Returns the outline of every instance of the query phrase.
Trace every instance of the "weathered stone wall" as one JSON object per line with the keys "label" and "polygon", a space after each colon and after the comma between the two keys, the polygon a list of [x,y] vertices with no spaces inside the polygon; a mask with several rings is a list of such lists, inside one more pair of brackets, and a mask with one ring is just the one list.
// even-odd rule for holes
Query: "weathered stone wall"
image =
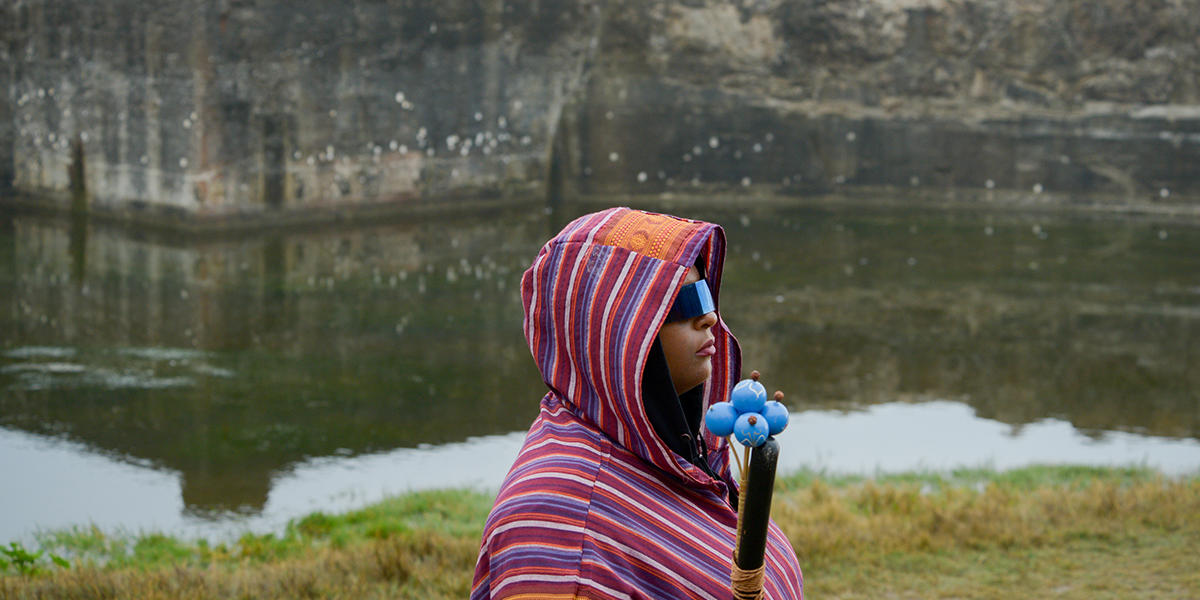
{"label": "weathered stone wall", "polygon": [[745,89],[782,100],[849,101],[871,106],[902,98],[1004,101],[1052,106],[1072,106],[1088,101],[1191,104],[1200,99],[1200,45],[1200,4],[1193,0],[842,0],[679,0],[668,2],[618,0],[619,8],[609,11],[610,38],[603,55],[617,55],[623,70],[643,64],[639,72],[686,81],[698,86]]}
{"label": "weathered stone wall", "polygon": [[807,102],[790,103],[730,90],[697,90],[675,82],[619,76],[591,79],[589,102],[573,107],[562,130],[568,141],[561,144],[566,184],[575,184],[574,192],[589,195],[626,193],[683,194],[711,188],[749,188],[787,194],[828,193],[857,186],[930,187],[1024,194],[1039,202],[1148,203],[1177,206],[1200,193],[1200,110],[1188,107],[1081,108],[1075,111],[1025,111],[988,107],[949,107],[931,114],[911,114],[855,105]]}
{"label": "weathered stone wall", "polygon": [[766,187],[781,193],[825,192],[846,185],[965,187],[1037,196],[1110,196],[1118,202],[1175,203],[1200,191],[1200,96],[1200,2],[1190,1],[913,0],[751,1],[693,0],[655,3],[629,0],[611,3],[585,95],[567,112],[558,149],[565,185],[585,194],[682,192],[724,186]]}
{"label": "weathered stone wall", "polygon": [[253,216],[338,215],[342,209],[454,203],[456,198],[504,195],[548,195],[650,193],[715,186],[770,186],[773,191],[807,193],[851,185],[927,185],[1114,195],[1135,202],[1181,199],[1200,191],[1194,167],[1200,154],[1200,0],[736,0],[571,0],[514,3],[501,0],[360,0],[335,4],[303,0],[172,0],[149,5],[135,1],[17,0],[6,5],[7,103],[0,102],[0,185],[7,169],[16,190],[61,205],[71,185],[72,143],[82,148],[82,180],[93,211],[231,223]]}
{"label": "weathered stone wall", "polygon": [[134,0],[86,3],[63,0],[22,0],[13,5],[20,59],[12,90],[16,105],[15,186],[24,192],[49,193],[67,190],[71,140],[78,138],[84,147],[86,187],[93,209],[224,217],[260,212],[267,207],[306,210],[369,203],[407,202],[445,192],[541,183],[546,144],[561,104],[574,87],[593,19],[581,3],[512,3],[490,0],[325,3],[285,1],[185,0],[148,4]]}

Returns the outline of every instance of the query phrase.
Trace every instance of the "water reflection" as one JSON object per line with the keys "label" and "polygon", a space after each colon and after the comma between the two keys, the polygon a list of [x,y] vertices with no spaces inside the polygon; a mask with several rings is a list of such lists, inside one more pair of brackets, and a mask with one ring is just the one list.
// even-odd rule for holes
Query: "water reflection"
{"label": "water reflection", "polygon": [[[582,208],[560,207],[551,214],[530,210],[248,238],[196,240],[144,238],[101,227],[19,216],[0,217],[0,336],[0,427],[68,440],[177,474],[185,510],[192,514],[258,513],[273,500],[279,475],[323,457],[356,456],[520,431],[528,426],[543,390],[520,332],[519,276],[542,242]],[[979,416],[1022,427],[1053,417],[1097,438],[1114,429],[1153,436],[1200,439],[1199,320],[1200,229],[1185,225],[981,212],[931,213],[783,206],[738,211],[676,204],[665,208],[725,223],[731,248],[721,308],[745,348],[745,365],[762,371],[770,386],[786,389],[792,409],[845,409],[933,398],[958,398]]]}
{"label": "water reflection", "polygon": [[11,243],[15,250],[2,279],[12,292],[2,326],[7,351],[0,363],[0,424],[42,434],[65,436],[110,452],[142,458],[181,473],[185,505],[197,511],[263,507],[274,472],[307,457],[368,452],[525,428],[532,415],[511,409],[537,400],[542,388],[520,336],[517,280],[545,234],[542,220],[510,215],[498,222],[491,217],[450,223],[433,221],[336,233],[315,233],[274,238],[188,244],[132,239],[116,232],[94,227],[88,238],[86,274],[80,284],[70,284],[69,231],[58,223],[22,218],[13,221]]}
{"label": "water reflection", "polygon": [[[1121,430],[1177,437],[1200,437],[1200,335],[1199,237],[1196,228],[1031,216],[955,215],[826,215],[778,219],[764,213],[730,238],[748,240],[735,247],[726,312],[747,350],[747,364],[764,364],[779,370],[780,385],[819,405],[870,404],[921,395],[963,399],[981,415],[1017,425],[1050,416],[1066,419],[1084,431]],[[769,251],[782,246],[792,252]]]}

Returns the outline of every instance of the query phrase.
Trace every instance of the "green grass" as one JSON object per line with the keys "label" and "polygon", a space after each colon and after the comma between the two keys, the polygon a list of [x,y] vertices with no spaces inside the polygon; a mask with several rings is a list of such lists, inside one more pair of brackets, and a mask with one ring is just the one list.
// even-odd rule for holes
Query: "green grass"
{"label": "green grass", "polygon": [[168,567],[271,562],[301,557],[322,549],[344,549],[375,541],[410,538],[432,535],[454,538],[478,538],[493,499],[492,495],[464,490],[440,490],[414,493],[390,498],[356,511],[338,515],[315,512],[289,523],[282,533],[244,534],[234,542],[213,544],[205,540],[184,540],[155,532],[130,536],[110,535],[94,527],[70,529],[45,533],[38,536],[41,547],[66,557],[79,566],[112,570],[131,568],[143,570]]}
{"label": "green grass", "polygon": [[1196,597],[1200,592],[1200,478],[1168,479],[1148,470],[1075,467],[1034,467],[1011,471],[963,470],[946,474],[912,473],[875,479],[837,478],[830,481],[810,472],[783,479],[772,514],[791,539],[806,573],[806,588],[810,597],[865,598],[885,596],[974,598],[1027,597]]}
{"label": "green grass", "polygon": [[[1002,598],[1015,597],[1110,598],[1189,598],[1200,594],[1200,476],[1172,479],[1140,468],[1034,467],[1002,472],[981,469],[860,477],[801,472],[779,479],[772,515],[791,540],[805,572],[807,598]],[[315,513],[293,522],[280,534],[249,534],[224,545],[160,535],[114,536],[90,527],[42,535],[39,550],[68,557],[72,565],[65,569],[46,564],[38,575],[21,575],[9,569],[0,579],[0,598],[461,598],[467,596],[482,527],[492,496],[472,491],[449,490],[408,494],[342,515]]]}

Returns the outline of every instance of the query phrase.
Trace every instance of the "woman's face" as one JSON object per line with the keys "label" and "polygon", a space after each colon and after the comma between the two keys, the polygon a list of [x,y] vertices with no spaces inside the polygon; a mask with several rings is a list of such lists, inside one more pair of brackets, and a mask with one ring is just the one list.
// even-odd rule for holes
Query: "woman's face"
{"label": "woman's face", "polygon": [[[718,322],[716,311],[688,319],[670,322],[662,326],[659,337],[666,359],[674,387],[677,393],[681,394],[701,384],[707,380],[712,370],[712,357],[715,353],[714,337],[710,329]],[[689,268],[684,285],[700,280],[699,272],[694,266]]]}

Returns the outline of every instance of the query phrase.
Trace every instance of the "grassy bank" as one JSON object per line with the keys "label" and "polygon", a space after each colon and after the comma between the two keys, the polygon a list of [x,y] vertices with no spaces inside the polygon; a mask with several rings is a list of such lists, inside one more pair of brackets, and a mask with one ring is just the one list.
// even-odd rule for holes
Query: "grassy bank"
{"label": "grassy bank", "polygon": [[[1057,467],[1036,467],[1006,472],[960,471],[945,475],[913,474],[867,479],[802,473],[779,480],[773,515],[795,546],[806,575],[807,598],[949,597],[1188,598],[1200,593],[1200,477],[1168,479],[1146,470]],[[281,535],[248,535],[230,544],[185,541],[166,536],[115,537],[90,529],[44,535],[41,549],[70,560],[65,569],[40,559],[41,574],[19,575],[11,563],[0,580],[0,598],[462,598],[467,595],[483,521],[492,501],[487,494],[441,490],[401,496],[346,515],[314,514],[293,523]]]}

